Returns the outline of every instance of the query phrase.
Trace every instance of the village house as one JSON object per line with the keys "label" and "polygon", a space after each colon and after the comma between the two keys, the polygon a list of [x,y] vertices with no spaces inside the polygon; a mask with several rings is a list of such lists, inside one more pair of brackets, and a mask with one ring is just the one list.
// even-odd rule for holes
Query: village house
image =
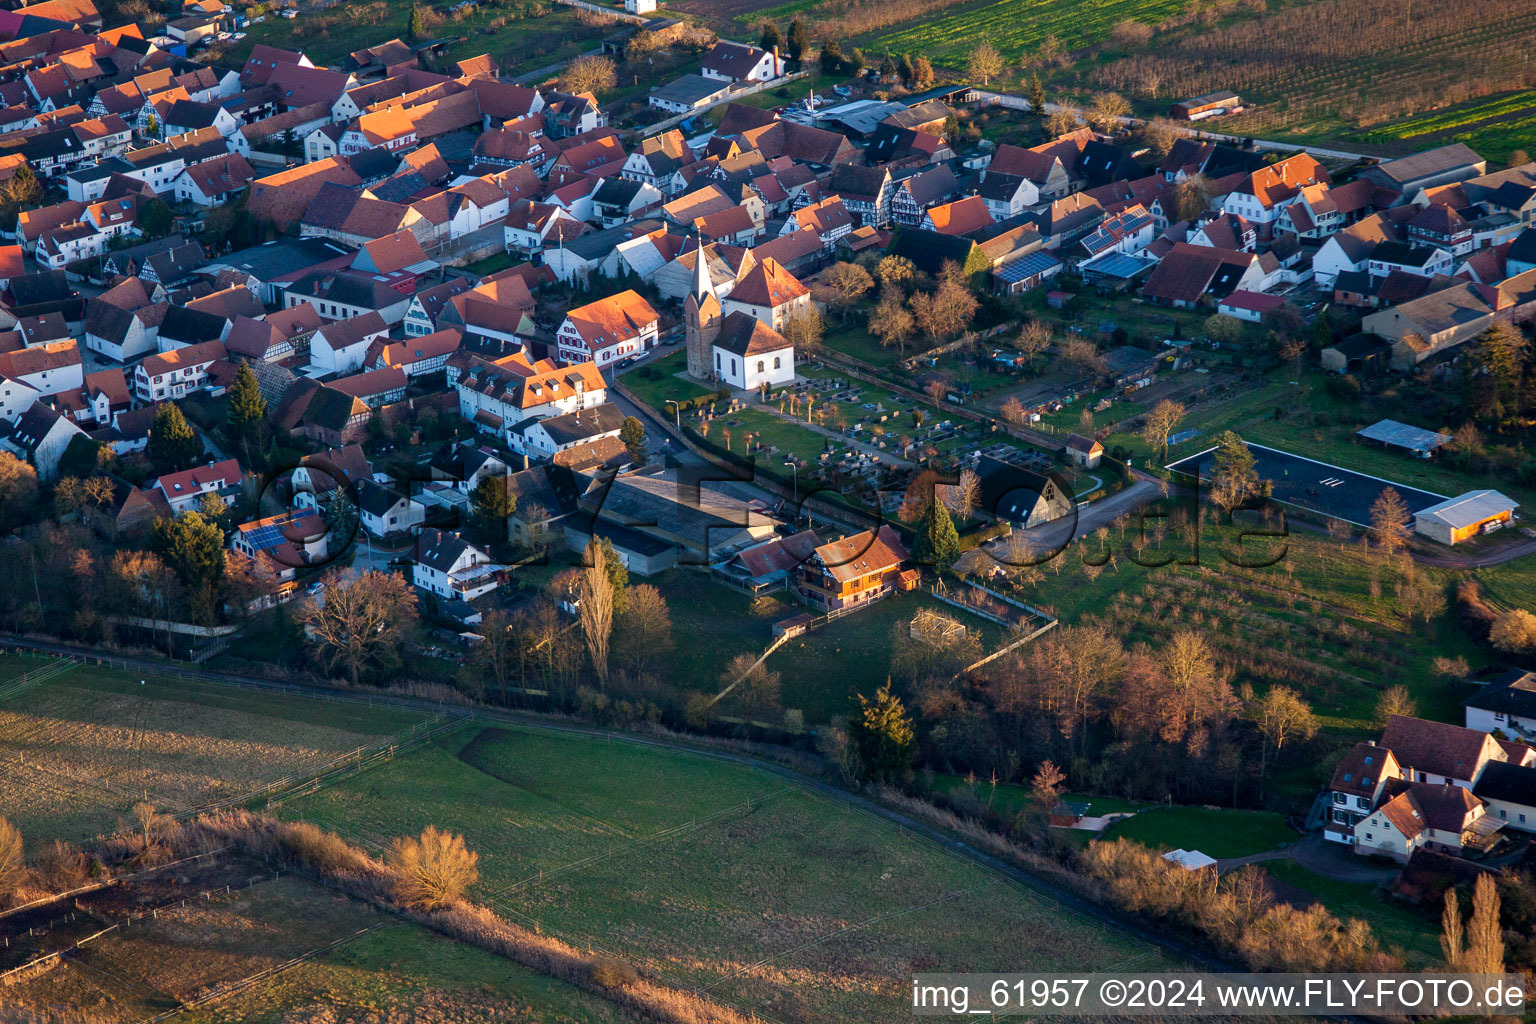
{"label": "village house", "polygon": [[180,399],[190,392],[209,384],[211,367],[226,359],[227,352],[221,341],[208,341],[149,356],[136,366],[134,372],[134,393],[137,400],[145,403]]}
{"label": "village house", "polygon": [[460,416],[479,430],[506,438],[506,431],[530,419],[548,418],[598,406],[606,402],[606,385],[596,365],[590,361],[559,368],[547,359],[534,363],[520,352],[493,362],[474,356],[459,355],[460,365],[448,364],[450,383],[458,394]]}
{"label": "village house", "polygon": [[232,499],[236,496],[244,474],[237,460],[231,458],[158,477],[149,485],[153,489],[159,491],[173,514],[178,515],[186,511],[198,508],[201,501],[206,495],[216,495],[225,499]]}
{"label": "village house", "polygon": [[472,601],[494,590],[500,585],[508,567],[493,561],[487,553],[464,540],[457,534],[434,529],[423,529],[417,535],[413,552],[412,581],[414,585],[436,596],[451,600]]}
{"label": "village house", "polygon": [[826,612],[863,605],[879,600],[901,589],[911,589],[916,583],[917,571],[901,568],[909,555],[891,527],[882,527],[818,546],[798,571],[795,589],[807,602]]}
{"label": "village house", "polygon": [[643,298],[630,289],[571,310],[556,333],[558,360],[567,365],[592,362],[600,368],[613,364],[616,360],[641,353],[655,345],[659,335],[659,316]]}
{"label": "village house", "polygon": [[740,311],[756,318],[774,331],[782,333],[790,320],[812,308],[810,290],[772,258],[768,257],[755,262],[741,277],[721,301],[722,310],[726,315]]}

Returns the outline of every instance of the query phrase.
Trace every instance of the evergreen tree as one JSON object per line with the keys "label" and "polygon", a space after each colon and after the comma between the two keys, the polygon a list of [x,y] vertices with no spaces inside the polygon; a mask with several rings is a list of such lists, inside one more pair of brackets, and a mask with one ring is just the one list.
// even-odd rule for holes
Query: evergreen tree
{"label": "evergreen tree", "polygon": [[825,75],[835,75],[840,73],[844,60],[840,45],[835,39],[828,39],[823,42],[819,56],[820,71]]}
{"label": "evergreen tree", "polygon": [[856,697],[860,706],[848,719],[848,734],[850,742],[857,753],[864,775],[872,781],[901,783],[910,776],[916,755],[916,736],[912,721],[899,698],[892,694],[888,681],[880,689],[872,700],[860,694]]}
{"label": "evergreen tree", "polygon": [[1033,112],[1043,116],[1046,101],[1045,90],[1039,75],[1034,73],[1028,85],[1027,98]]}
{"label": "evergreen tree", "polygon": [[1314,327],[1312,345],[1315,352],[1320,352],[1333,344],[1334,338],[1332,326],[1329,314],[1329,307],[1325,304],[1318,312]]}
{"label": "evergreen tree", "polygon": [[474,513],[481,522],[487,535],[496,540],[505,539],[507,534],[507,519],[515,513],[517,507],[516,496],[510,492],[505,476],[487,475],[477,483],[471,496],[471,502]]}
{"label": "evergreen tree", "polygon": [[791,24],[787,42],[787,57],[798,65],[809,48],[809,39],[805,25],[801,18],[795,17]]}
{"label": "evergreen tree", "polygon": [[846,55],[844,62],[844,69],[849,76],[858,77],[868,64],[867,57],[861,49],[855,48]]}
{"label": "evergreen tree", "polygon": [[180,410],[174,403],[164,402],[158,407],[150,429],[146,454],[159,473],[173,472],[187,467],[202,454],[202,444]]}
{"label": "evergreen tree", "polygon": [[227,411],[227,422],[231,434],[235,439],[245,440],[249,438],[255,427],[266,418],[267,407],[254,372],[248,363],[241,363],[229,392],[230,398]]}
{"label": "evergreen tree", "polygon": [[960,542],[952,517],[941,501],[935,497],[930,499],[928,507],[916,529],[915,557],[919,562],[943,569],[953,562],[960,554]]}
{"label": "evergreen tree", "polygon": [[141,207],[137,223],[140,230],[149,239],[161,238],[170,233],[174,222],[174,212],[164,200],[156,198],[148,201]]}
{"label": "evergreen tree", "polygon": [[196,510],[189,510],[178,516],[157,518],[152,528],[151,547],[175,573],[187,592],[194,618],[211,622],[217,609],[219,589],[224,577],[224,534],[217,524]]}
{"label": "evergreen tree", "polygon": [[419,6],[414,6],[410,18],[408,31],[411,38],[417,40],[424,39],[427,34],[423,12]]}
{"label": "evergreen tree", "polygon": [[761,49],[771,52],[776,47],[782,47],[784,43],[782,33],[776,24],[770,20],[763,23],[759,44]]}
{"label": "evergreen tree", "polygon": [[625,418],[621,426],[619,438],[626,448],[635,466],[644,466],[648,460],[648,439],[644,426],[638,418],[630,416]]}
{"label": "evergreen tree", "polygon": [[898,70],[896,62],[888,50],[879,67],[879,72],[882,77],[888,79],[896,75]]}
{"label": "evergreen tree", "polygon": [[913,81],[914,71],[910,55],[904,53],[900,56],[897,66],[897,73],[904,85],[910,87]]}

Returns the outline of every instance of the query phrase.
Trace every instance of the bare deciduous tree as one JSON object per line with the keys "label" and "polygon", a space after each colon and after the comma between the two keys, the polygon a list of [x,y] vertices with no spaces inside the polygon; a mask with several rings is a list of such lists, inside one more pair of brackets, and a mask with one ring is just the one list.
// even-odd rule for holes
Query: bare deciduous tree
{"label": "bare deciduous tree", "polygon": [[307,629],[310,639],[329,668],[345,670],[352,683],[356,684],[365,670],[390,667],[398,660],[397,647],[417,618],[417,604],[410,584],[398,573],[347,570],[327,576],[318,599],[308,602],[298,612],[296,620]]}
{"label": "bare deciduous tree", "polygon": [[596,94],[613,88],[616,83],[616,65],[612,59],[594,54],[586,54],[576,58],[567,65],[561,77],[562,85],[567,92],[575,94],[590,93]]}
{"label": "bare deciduous tree", "polygon": [[1468,973],[1489,974],[1503,974],[1505,970],[1505,946],[1501,921],[1501,902],[1493,875],[1485,872],[1478,875],[1474,889],[1472,915],[1467,927],[1466,948],[1460,969]]}
{"label": "bare deciduous tree", "polygon": [[1516,608],[1500,614],[1495,620],[1490,630],[1489,641],[1495,647],[1501,650],[1519,653],[1524,653],[1536,648],[1536,617],[1526,610]]}
{"label": "bare deciduous tree", "polygon": [[975,512],[980,502],[981,486],[979,475],[973,470],[965,469],[960,473],[956,483],[944,491],[944,504],[957,519],[962,521],[970,518]]}
{"label": "bare deciduous tree", "polygon": [[1372,533],[1379,549],[1390,555],[1404,548],[1411,532],[1410,523],[1411,514],[1403,498],[1395,488],[1387,487],[1379,495],[1371,507]]}
{"label": "bare deciduous tree", "polygon": [[618,630],[622,643],[622,658],[636,671],[643,672],[672,648],[673,643],[670,613],[666,600],[655,586],[643,584],[628,588],[625,607],[618,617]]}
{"label": "bare deciduous tree", "polygon": [[606,684],[609,671],[609,654],[614,612],[614,600],[613,589],[606,568],[606,556],[602,546],[594,542],[589,545],[586,552],[587,567],[582,572],[580,586],[580,619],[592,665],[601,683]]}
{"label": "bare deciduous tree", "polygon": [[1054,340],[1054,331],[1048,323],[1042,320],[1032,320],[1023,325],[1016,340],[1016,344],[1026,361],[1030,362],[1046,352]]}
{"label": "bare deciduous tree", "polygon": [[1155,450],[1160,458],[1165,457],[1169,446],[1168,438],[1186,414],[1186,409],[1182,404],[1168,399],[1163,399],[1155,404],[1145,417],[1141,434],[1142,440]]}
{"label": "bare deciduous tree", "polygon": [[1389,718],[1395,715],[1411,717],[1415,715],[1417,710],[1416,702],[1407,688],[1399,683],[1389,687],[1380,694],[1376,703],[1376,715],[1378,723],[1385,724]]}
{"label": "bare deciduous tree", "polygon": [[418,837],[398,837],[392,841],[385,857],[396,873],[395,894],[400,904],[414,909],[431,910],[450,904],[459,899],[479,879],[478,854],[468,849],[462,837],[428,825]]}

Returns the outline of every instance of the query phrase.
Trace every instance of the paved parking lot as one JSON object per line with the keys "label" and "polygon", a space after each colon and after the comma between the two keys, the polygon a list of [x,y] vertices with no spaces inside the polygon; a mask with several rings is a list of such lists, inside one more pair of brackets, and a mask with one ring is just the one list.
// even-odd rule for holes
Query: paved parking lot
{"label": "paved parking lot", "polygon": [[[1248,446],[1255,458],[1255,468],[1260,479],[1273,481],[1273,498],[1284,504],[1312,511],[1362,527],[1370,527],[1370,509],[1383,490],[1389,487],[1396,489],[1412,513],[1443,501],[1448,497],[1249,442]],[[1209,480],[1215,447],[1170,464],[1167,468],[1172,472],[1198,476],[1202,480]]]}

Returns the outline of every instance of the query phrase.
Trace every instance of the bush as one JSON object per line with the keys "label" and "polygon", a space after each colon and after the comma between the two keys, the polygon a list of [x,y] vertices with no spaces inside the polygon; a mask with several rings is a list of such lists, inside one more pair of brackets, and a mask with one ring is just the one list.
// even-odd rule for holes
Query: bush
{"label": "bush", "polygon": [[603,958],[592,961],[589,970],[589,979],[592,984],[604,989],[623,989],[637,984],[640,980],[639,974],[631,964],[623,960],[612,958]]}
{"label": "bush", "polygon": [[387,859],[396,872],[396,896],[401,904],[412,909],[431,910],[456,902],[478,879],[478,855],[467,848],[462,837],[441,831],[429,824],[418,838],[400,837],[391,842]]}

